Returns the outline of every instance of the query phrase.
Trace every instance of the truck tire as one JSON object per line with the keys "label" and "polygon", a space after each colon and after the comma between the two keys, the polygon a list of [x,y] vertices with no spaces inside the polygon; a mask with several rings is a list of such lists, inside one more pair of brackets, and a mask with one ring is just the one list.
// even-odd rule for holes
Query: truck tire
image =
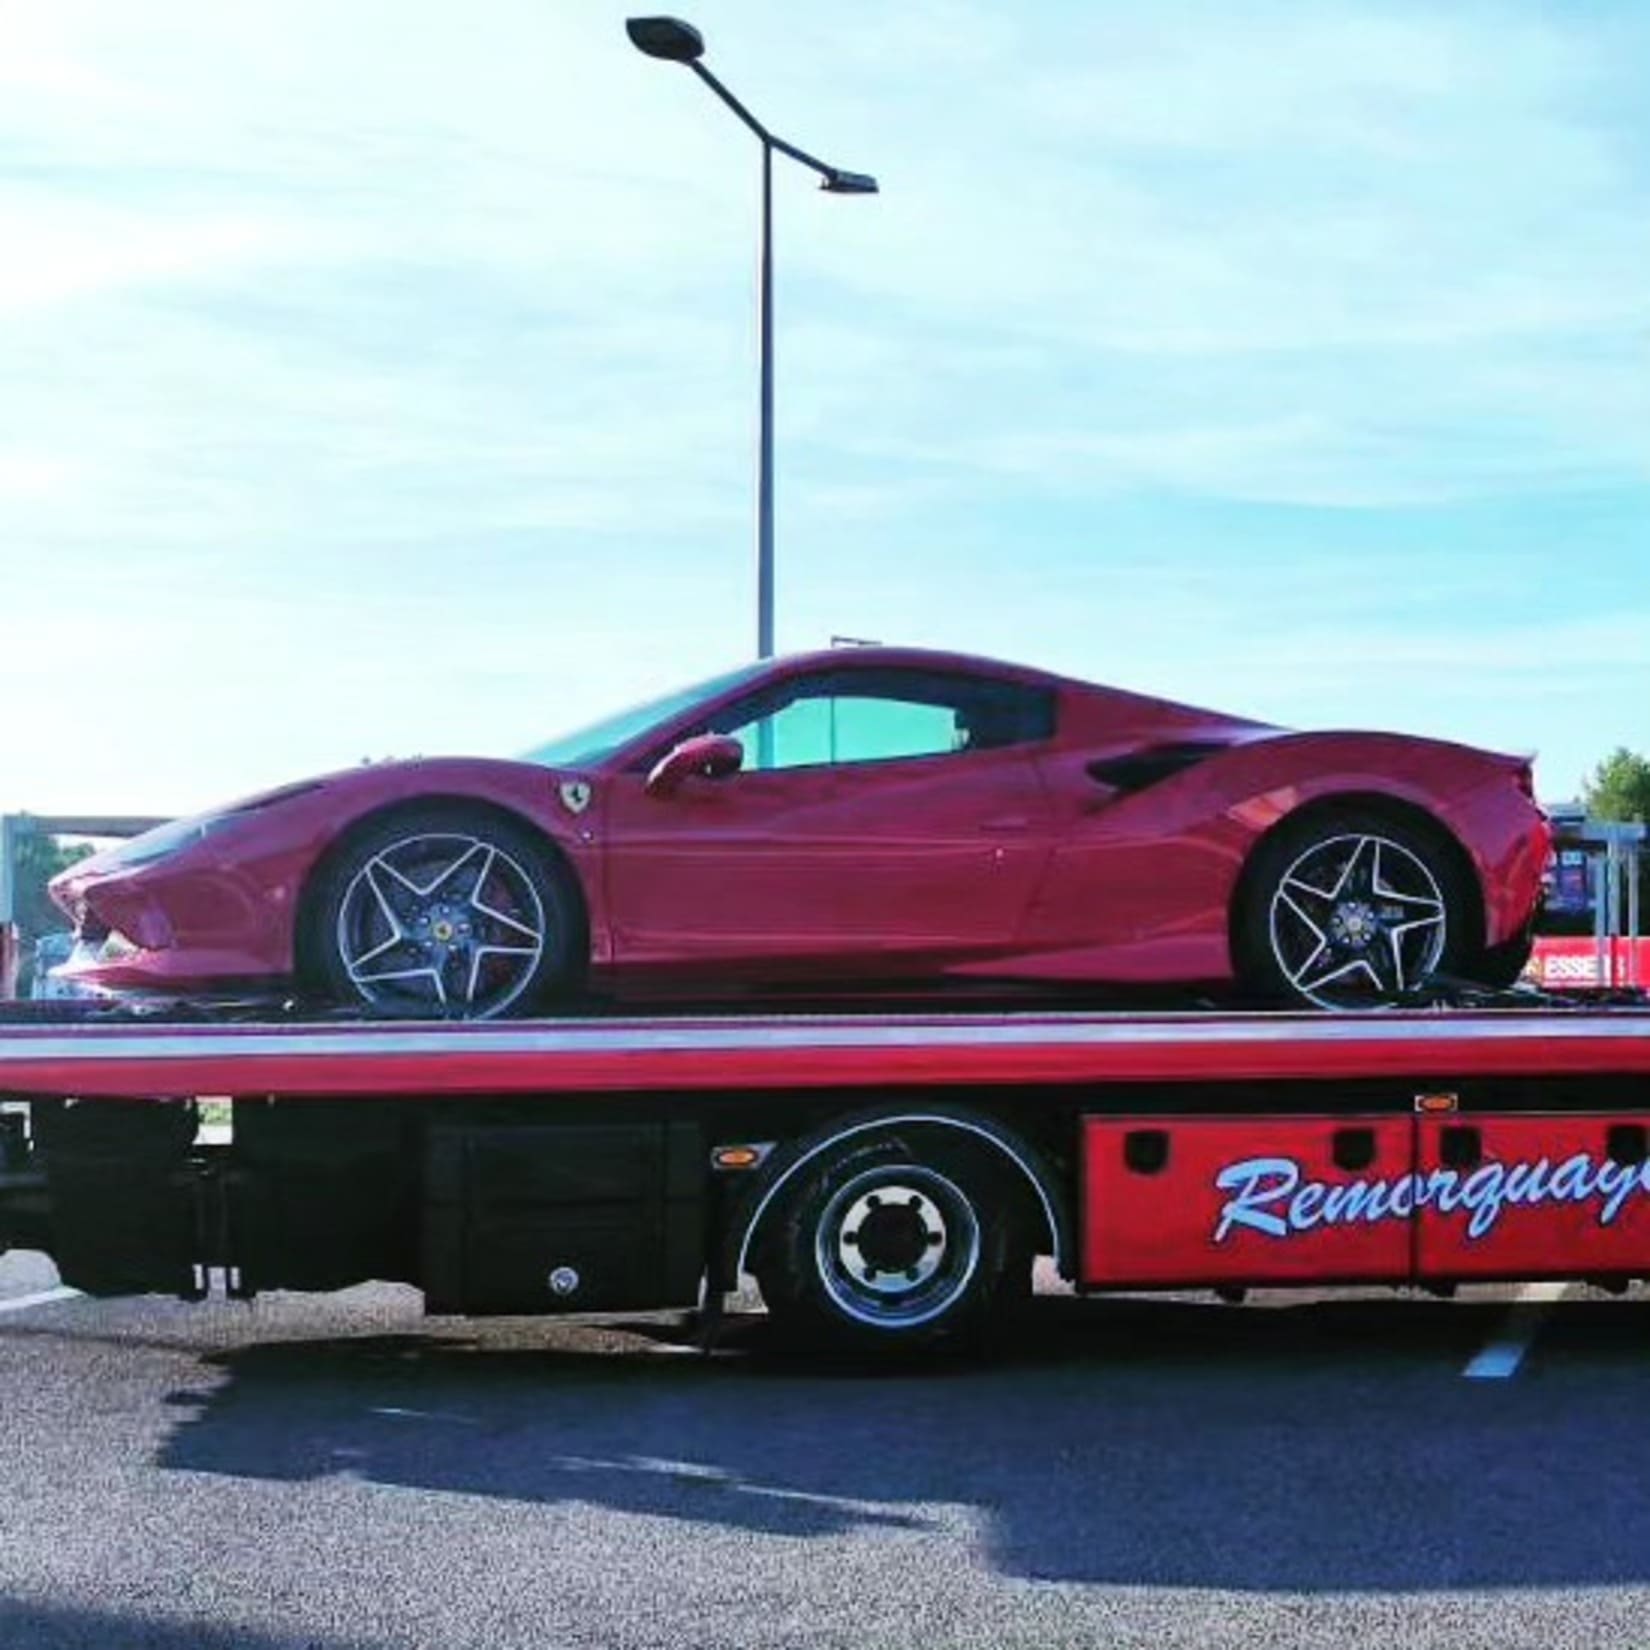
{"label": "truck tire", "polygon": [[811,1169],[776,1209],[756,1261],[757,1278],[770,1316],[786,1337],[840,1351],[900,1356],[947,1348],[977,1350],[1004,1312],[1029,1293],[1032,1255],[1022,1198],[994,1163],[976,1149],[946,1141],[924,1141],[920,1149],[894,1138],[847,1147]]}

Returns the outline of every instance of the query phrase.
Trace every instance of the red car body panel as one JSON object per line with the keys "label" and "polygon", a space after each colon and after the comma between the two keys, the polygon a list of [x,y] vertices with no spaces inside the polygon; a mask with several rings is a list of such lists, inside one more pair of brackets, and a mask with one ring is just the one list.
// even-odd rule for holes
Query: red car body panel
{"label": "red car body panel", "polygon": [[[197,992],[289,984],[304,888],[327,852],[357,823],[405,803],[453,798],[508,812],[540,833],[564,859],[587,908],[592,982],[623,995],[817,985],[834,989],[970,978],[1029,983],[1220,983],[1232,979],[1231,909],[1243,868],[1266,831],[1302,806],[1334,797],[1378,797],[1426,812],[1455,836],[1478,876],[1488,946],[1516,937],[1536,910],[1549,840],[1523,761],[1437,741],[1368,733],[1299,733],[980,659],[881,647],[787,658],[667,719],[582,769],[471,758],[424,759],[351,769],[251,804],[166,857],[131,865],[122,849],[83,861],[55,880],[53,894],[93,941],[114,929],[128,943],[71,969],[80,980],[110,989]],[[940,671],[1041,688],[1055,695],[1054,735],[1028,744],[870,763],[743,772],[730,781],[692,780],[667,799],[648,793],[645,777],[658,757],[727,708],[793,677],[868,669]],[[1107,783],[1140,754],[1186,749],[1197,758],[1151,783]],[[589,786],[583,807],[566,801],[572,782]]]}

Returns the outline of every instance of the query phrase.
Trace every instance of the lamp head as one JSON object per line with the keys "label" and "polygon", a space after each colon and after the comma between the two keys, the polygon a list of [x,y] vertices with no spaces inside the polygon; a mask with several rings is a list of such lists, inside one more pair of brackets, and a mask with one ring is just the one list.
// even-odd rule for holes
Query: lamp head
{"label": "lamp head", "polygon": [[662,60],[686,64],[696,61],[705,54],[704,38],[695,27],[681,19],[667,16],[631,17],[625,23],[626,31],[633,45],[644,54]]}
{"label": "lamp head", "polygon": [[831,168],[823,176],[821,188],[831,193],[865,195],[879,193],[878,181],[871,175]]}

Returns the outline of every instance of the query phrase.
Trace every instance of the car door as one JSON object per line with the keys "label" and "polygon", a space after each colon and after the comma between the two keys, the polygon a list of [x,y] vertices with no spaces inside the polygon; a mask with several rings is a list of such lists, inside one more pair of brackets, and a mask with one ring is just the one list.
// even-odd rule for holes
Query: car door
{"label": "car door", "polygon": [[650,795],[642,769],[615,777],[609,799],[605,872],[615,957],[620,967],[712,961],[774,980],[833,974],[900,978],[1011,950],[1050,843],[1047,798],[1030,752],[1052,722],[1052,707],[1016,685],[928,671],[843,669],[800,678],[722,711],[705,730],[737,736],[745,748],[745,768],[723,779],[694,778],[667,797]]}

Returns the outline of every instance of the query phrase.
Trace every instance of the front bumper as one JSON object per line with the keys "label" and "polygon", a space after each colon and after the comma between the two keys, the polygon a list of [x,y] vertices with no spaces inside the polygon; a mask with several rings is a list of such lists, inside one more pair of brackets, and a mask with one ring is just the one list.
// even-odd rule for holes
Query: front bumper
{"label": "front bumper", "polygon": [[50,971],[50,977],[84,994],[103,996],[140,996],[176,1000],[215,996],[277,1000],[288,993],[290,979],[257,970],[255,960],[242,951],[150,951],[124,947],[110,955],[104,942],[79,941],[67,962]]}
{"label": "front bumper", "polygon": [[273,992],[290,979],[293,969],[293,896],[283,880],[259,880],[238,867],[187,854],[159,864],[62,878],[53,888],[54,898],[75,923],[76,944],[69,959],[53,975],[80,988],[120,994],[145,993],[179,996],[257,988]]}

